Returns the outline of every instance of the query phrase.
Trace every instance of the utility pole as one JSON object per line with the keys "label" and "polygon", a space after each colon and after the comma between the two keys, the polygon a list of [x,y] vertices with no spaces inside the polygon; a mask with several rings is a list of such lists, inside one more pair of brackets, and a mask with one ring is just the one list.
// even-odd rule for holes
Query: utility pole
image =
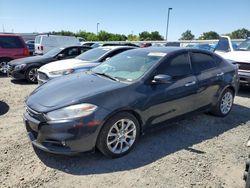
{"label": "utility pole", "polygon": [[169,25],[170,11],[174,8],[168,8],[168,14],[167,21],[166,34],[166,42],[168,39],[168,31]]}
{"label": "utility pole", "polygon": [[97,23],[97,36],[99,32],[99,24],[101,23]]}

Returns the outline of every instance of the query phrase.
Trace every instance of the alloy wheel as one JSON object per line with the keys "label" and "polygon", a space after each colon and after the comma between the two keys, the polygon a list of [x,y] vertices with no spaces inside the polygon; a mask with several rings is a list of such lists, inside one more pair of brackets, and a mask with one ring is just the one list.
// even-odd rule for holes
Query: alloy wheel
{"label": "alloy wheel", "polygon": [[37,80],[37,74],[38,76],[37,72],[37,68],[33,68],[29,70],[31,71],[28,72],[28,79],[33,82],[36,82]]}
{"label": "alloy wheel", "polygon": [[131,148],[135,141],[137,132],[136,131],[136,127],[135,123],[131,120],[127,119],[122,119],[113,124],[109,131],[107,138],[107,145],[109,150],[113,153],[117,154],[121,154],[125,152]]}
{"label": "alloy wheel", "polygon": [[225,93],[221,100],[220,109],[222,113],[222,114],[226,115],[225,114],[229,113],[230,109],[231,110],[233,102],[233,97],[232,93],[228,91],[228,92]]}

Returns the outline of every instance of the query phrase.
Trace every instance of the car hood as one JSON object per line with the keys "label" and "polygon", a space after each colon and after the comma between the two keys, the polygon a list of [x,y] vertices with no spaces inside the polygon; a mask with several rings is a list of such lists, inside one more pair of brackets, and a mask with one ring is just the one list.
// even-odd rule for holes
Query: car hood
{"label": "car hood", "polygon": [[13,66],[19,65],[21,64],[25,64],[37,62],[46,61],[51,59],[52,58],[48,57],[37,55],[39,56],[34,56],[30,57],[22,58],[10,61],[9,64]]}
{"label": "car hood", "polygon": [[100,94],[124,87],[126,87],[128,84],[123,83],[111,80],[108,78],[102,77],[98,75],[88,72],[73,74],[62,77],[52,80],[45,84],[39,87],[31,93],[26,102],[27,105],[32,109],[39,112],[46,112],[81,102],[81,103],[85,101],[90,98],[94,97],[99,94]]}
{"label": "car hood", "polygon": [[67,69],[72,69],[80,67],[92,67],[96,66],[96,63],[94,62],[85,61],[78,59],[74,58],[72,59],[62,60],[53,62],[45,65],[40,68],[39,71],[43,72],[47,72],[56,71]]}
{"label": "car hood", "polygon": [[243,62],[250,63],[250,51],[233,51],[231,52],[215,52],[218,54],[222,56],[223,58],[237,62]]}

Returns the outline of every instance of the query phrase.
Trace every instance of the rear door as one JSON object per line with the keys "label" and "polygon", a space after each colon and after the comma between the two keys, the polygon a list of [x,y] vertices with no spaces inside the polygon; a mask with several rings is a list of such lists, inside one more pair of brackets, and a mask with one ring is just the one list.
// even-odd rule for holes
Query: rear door
{"label": "rear door", "polygon": [[195,106],[197,89],[197,82],[196,78],[193,73],[191,66],[189,54],[186,52],[174,56],[161,63],[154,75],[163,74],[171,76],[172,80],[168,83],[164,84],[158,84],[150,86],[149,97],[147,103],[147,108],[145,116],[151,117],[149,124],[153,125],[184,114],[195,110]]}
{"label": "rear door", "polygon": [[195,104],[197,109],[211,104],[219,89],[221,84],[222,84],[222,79],[224,74],[222,70],[218,67],[214,56],[211,54],[201,52],[197,52],[193,51],[191,54],[191,60],[197,79],[197,84],[198,88],[197,99]]}

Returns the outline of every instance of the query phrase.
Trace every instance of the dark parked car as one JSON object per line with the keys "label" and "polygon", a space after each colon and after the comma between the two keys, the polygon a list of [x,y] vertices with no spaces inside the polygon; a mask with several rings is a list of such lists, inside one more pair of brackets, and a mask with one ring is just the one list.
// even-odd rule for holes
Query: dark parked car
{"label": "dark parked car", "polygon": [[16,35],[12,34],[0,34],[0,72],[5,73],[7,72],[7,63],[12,60],[14,59],[21,58],[29,56],[29,51],[24,41],[21,36]]}
{"label": "dark parked car", "polygon": [[234,97],[238,90],[239,80],[237,72],[237,67],[211,52],[203,50],[183,48],[151,48],[129,50],[116,56],[94,68],[88,72],[73,74],[53,80],[37,88],[29,97],[26,102],[27,108],[23,117],[29,135],[34,146],[46,151],[54,153],[69,154],[91,150],[97,148],[104,154],[110,157],[120,157],[128,153],[135,145],[139,137],[147,128],[159,125],[166,121],[194,111],[208,111],[217,116],[223,117],[229,114],[233,104]]}
{"label": "dark parked car", "polygon": [[86,51],[90,49],[91,49],[91,47],[83,46],[67,46],[69,47],[64,47],[56,48],[51,50],[45,54],[40,56],[41,55],[31,57],[23,58],[16,60],[11,61],[8,63],[7,70],[8,75],[16,79],[25,79],[29,81],[29,82],[36,83],[37,81],[37,69],[46,64],[55,61],[65,59],[73,58]]}

